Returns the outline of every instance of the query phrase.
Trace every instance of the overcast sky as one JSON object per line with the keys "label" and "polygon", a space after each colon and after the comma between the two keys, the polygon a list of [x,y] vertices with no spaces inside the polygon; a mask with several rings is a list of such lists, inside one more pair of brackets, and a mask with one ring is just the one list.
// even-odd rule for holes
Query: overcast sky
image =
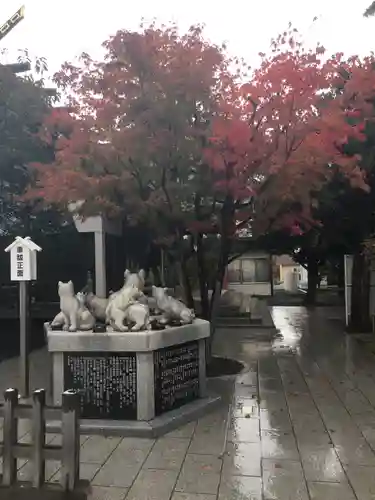
{"label": "overcast sky", "polygon": [[[361,15],[371,0],[359,0],[347,3],[340,0],[315,0],[307,2],[299,0],[238,0],[234,3],[215,0],[135,0],[131,1],[117,0],[96,1],[92,0],[66,0],[58,2],[45,0],[1,0],[0,17],[1,26],[23,3],[25,7],[25,19],[0,42],[0,48],[7,48],[10,52],[6,62],[10,62],[18,49],[28,48],[31,54],[46,57],[52,74],[66,60],[72,60],[83,51],[98,57],[101,52],[100,45],[110,35],[121,29],[136,29],[142,17],[149,21],[155,17],[160,21],[176,20],[182,29],[196,22],[205,22],[207,36],[215,42],[227,41],[230,52],[246,58],[252,66],[257,60],[257,54],[268,49],[270,39],[284,29],[290,21],[303,32],[310,43],[319,41],[331,52],[342,51],[347,54],[359,53],[363,55],[375,49],[375,18],[365,19]],[[319,19],[313,24],[314,16]]]}

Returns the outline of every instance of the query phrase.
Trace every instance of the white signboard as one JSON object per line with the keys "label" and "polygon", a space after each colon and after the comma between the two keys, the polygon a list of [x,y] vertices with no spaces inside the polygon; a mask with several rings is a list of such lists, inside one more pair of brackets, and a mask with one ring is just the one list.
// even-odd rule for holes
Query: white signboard
{"label": "white signboard", "polygon": [[11,281],[27,281],[36,280],[37,276],[37,252],[42,249],[37,245],[28,237],[24,238],[20,237],[16,237],[13,243],[6,248],[5,251],[10,253],[10,267]]}

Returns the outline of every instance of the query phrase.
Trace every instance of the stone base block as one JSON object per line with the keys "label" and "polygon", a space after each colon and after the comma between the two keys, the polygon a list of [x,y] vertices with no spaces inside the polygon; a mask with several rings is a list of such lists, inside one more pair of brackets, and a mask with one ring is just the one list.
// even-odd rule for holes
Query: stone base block
{"label": "stone base block", "polygon": [[[81,419],[80,424],[80,433],[83,435],[98,435],[147,438],[155,438],[159,437],[203,416],[219,407],[222,402],[221,397],[217,396],[213,396],[198,399],[175,410],[166,413],[149,421],[134,421]],[[54,433],[61,433],[61,421],[51,421],[47,423],[47,432]]]}
{"label": "stone base block", "polygon": [[81,396],[81,417],[83,421],[115,421],[107,424],[116,426],[118,422],[126,422],[121,426],[127,428],[129,421],[139,421],[147,429],[150,421],[158,422],[158,418],[181,407],[188,407],[195,400],[198,408],[206,401],[206,341],[210,334],[210,323],[196,318],[192,324],[157,331],[123,332],[76,332],[52,331],[47,323],[45,326],[52,366],[53,403],[57,406],[61,404],[61,394],[67,389],[77,390]]}

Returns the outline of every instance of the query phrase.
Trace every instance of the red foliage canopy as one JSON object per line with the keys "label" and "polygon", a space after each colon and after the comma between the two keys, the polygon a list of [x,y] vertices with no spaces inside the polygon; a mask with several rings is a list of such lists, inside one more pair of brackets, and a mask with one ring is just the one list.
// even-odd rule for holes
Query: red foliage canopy
{"label": "red foliage canopy", "polygon": [[197,219],[200,228],[225,206],[230,216],[232,234],[236,228],[235,223],[254,219],[262,230],[286,213],[291,226],[290,207],[297,202],[305,219],[309,217],[311,198],[331,175],[330,165],[335,164],[348,176],[354,186],[366,188],[365,180],[358,166],[358,158],[344,154],[343,147],[349,138],[362,139],[364,122],[373,115],[372,99],[375,88],[375,75],[372,56],[361,61],[357,56],[346,61],[341,53],[328,58],[320,45],[314,51],[304,50],[295,30],[290,29],[273,42],[271,55],[262,55],[262,62],[248,83],[238,83],[238,73],[228,71],[232,63],[226,56],[224,50],[205,41],[200,27],[192,27],[186,35],[179,36],[176,26],[157,28],[153,25],[140,32],[120,31],[104,45],[108,53],[104,62],[94,62],[85,54],[80,68],[66,63],[56,78],[59,85],[69,93],[69,111],[54,111],[41,131],[46,141],[56,146],[55,163],[48,165],[36,165],[38,184],[30,189],[27,196],[43,198],[45,202],[64,204],[77,199],[87,199],[86,212],[102,210],[110,212],[126,209],[129,213],[163,207],[182,216],[189,214],[187,225],[194,221],[194,197],[198,192],[204,208],[215,206],[216,212]]}
{"label": "red foliage canopy", "polygon": [[251,81],[238,87],[234,100],[222,100],[222,112],[213,122],[210,146],[205,152],[207,161],[220,178],[215,187],[238,202],[252,197],[255,202],[253,220],[258,229],[263,231],[275,224],[286,224],[296,230],[295,219],[296,213],[291,217],[290,208],[299,206],[299,214],[305,220],[309,218],[312,199],[332,173],[331,165],[335,164],[350,180],[353,186],[367,189],[363,172],[359,168],[359,156],[347,156],[344,146],[349,139],[364,140],[363,128],[366,120],[372,119],[375,84],[374,57],[369,57],[362,60],[355,56],[345,61],[342,53],[326,58],[324,48],[319,46],[313,51],[304,50],[301,44],[296,42],[296,30],[290,30],[273,42],[273,51],[269,57],[261,53],[262,63],[255,72]]}
{"label": "red foliage canopy", "polygon": [[158,27],[154,25],[144,28],[139,32],[120,31],[104,44],[106,55],[104,62],[96,62],[83,53],[79,67],[66,63],[55,77],[57,83],[68,95],[69,110],[56,110],[44,125],[43,134],[46,141],[55,145],[56,154],[54,163],[47,165],[34,165],[37,172],[37,183],[26,196],[43,198],[46,202],[64,204],[77,199],[87,199],[84,211],[126,211],[133,214],[168,204],[170,210],[181,211],[180,200],[185,197],[187,179],[192,166],[200,162],[202,149],[202,137],[207,126],[209,116],[220,96],[230,91],[231,79],[222,48],[208,43],[203,39],[201,26],[194,26],[184,35],[179,34],[176,25]]}

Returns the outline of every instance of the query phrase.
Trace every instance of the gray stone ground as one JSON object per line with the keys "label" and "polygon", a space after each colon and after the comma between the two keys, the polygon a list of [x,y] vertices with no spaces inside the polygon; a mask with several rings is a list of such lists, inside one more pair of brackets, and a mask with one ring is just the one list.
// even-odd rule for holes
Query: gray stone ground
{"label": "gray stone ground", "polygon": [[[224,395],[223,408],[157,440],[109,438],[81,436],[81,477],[91,481],[92,489],[90,499],[95,500],[301,500],[375,500],[375,359],[345,335],[337,318],[341,312],[325,307],[310,314],[302,307],[274,307],[272,312],[275,323],[281,334],[276,340],[263,340],[252,331],[242,328],[221,330],[214,351],[243,360],[248,369],[234,381],[216,380],[213,385]],[[42,351],[33,354],[33,387],[46,386],[46,353]],[[12,360],[0,364],[0,390],[17,384],[16,363]],[[50,481],[59,480],[58,463],[49,462],[47,472]],[[30,463],[19,463],[19,478],[30,479]],[[30,439],[27,422],[21,422],[20,433],[24,442]],[[225,444],[225,430],[229,404],[232,400],[228,440]],[[50,435],[48,441],[57,443],[60,436]],[[226,454],[220,457],[224,443]]]}

